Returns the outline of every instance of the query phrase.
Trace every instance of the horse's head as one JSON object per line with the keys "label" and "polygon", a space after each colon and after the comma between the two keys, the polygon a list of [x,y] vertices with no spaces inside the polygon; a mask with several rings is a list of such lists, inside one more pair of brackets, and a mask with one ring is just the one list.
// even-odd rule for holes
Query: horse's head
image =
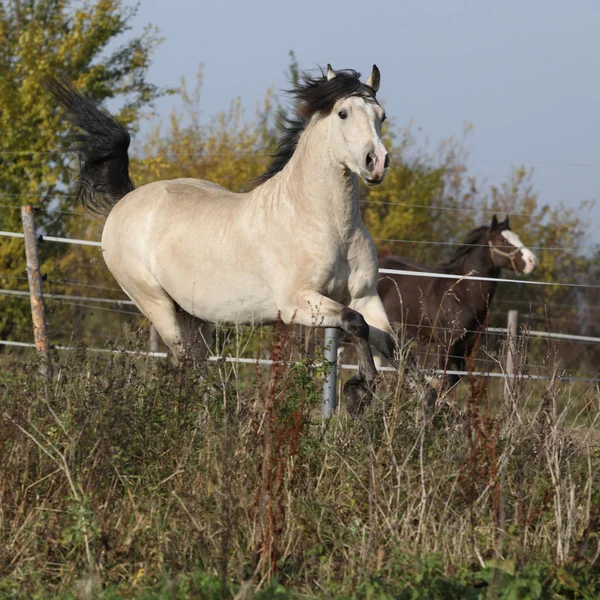
{"label": "horse's head", "polygon": [[359,175],[369,186],[381,183],[389,167],[390,159],[381,138],[381,127],[385,117],[385,111],[375,98],[380,84],[380,73],[375,64],[367,82],[361,82],[359,73],[351,69],[334,71],[329,64],[326,73],[322,70],[320,78],[302,72],[296,87],[288,91],[296,100],[294,114],[283,117],[282,124],[284,131],[272,163],[265,173],[256,179],[256,183],[263,183],[283,170],[294,154],[302,134],[310,123],[317,123],[322,132],[326,148],[327,157],[343,169]]}
{"label": "horse's head", "polygon": [[[339,87],[340,94],[327,118],[329,119],[329,144],[333,159],[362,178],[368,186],[377,185],[383,181],[390,163],[390,158],[381,138],[381,126],[386,117],[384,109],[375,98],[380,85],[380,71],[374,64],[372,73],[364,84],[349,89],[349,93],[344,95],[343,89],[349,82],[343,81],[349,77],[345,72],[337,73],[328,65],[326,86]],[[339,83],[335,82],[339,78]]]}
{"label": "horse's head", "polygon": [[512,268],[515,273],[531,274],[537,265],[537,259],[534,253],[525,246],[517,234],[511,230],[508,215],[504,221],[500,222],[494,214],[488,233],[488,242],[493,262],[497,268]]}

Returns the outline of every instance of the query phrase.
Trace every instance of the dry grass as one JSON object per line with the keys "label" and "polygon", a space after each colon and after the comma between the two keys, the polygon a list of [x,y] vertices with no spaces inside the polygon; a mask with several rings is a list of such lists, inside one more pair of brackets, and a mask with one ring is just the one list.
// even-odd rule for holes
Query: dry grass
{"label": "dry grass", "polygon": [[[84,349],[63,357],[50,384],[41,379],[36,366],[6,368],[1,380],[0,445],[0,592],[15,597],[74,591],[90,598],[91,590],[115,583],[126,598],[152,585],[181,581],[184,573],[202,572],[216,581],[227,598],[245,581],[262,590],[273,577],[300,595],[331,597],[485,597],[474,595],[402,595],[402,590],[427,589],[459,580],[469,589],[492,593],[491,572],[514,581],[534,565],[543,565],[542,582],[562,568],[581,588],[580,572],[599,588],[600,452],[595,431],[600,404],[600,392],[589,386],[577,396],[556,382],[518,385],[494,406],[484,380],[472,379],[464,405],[426,413],[421,394],[398,380],[375,400],[362,419],[352,420],[342,411],[326,423],[319,418],[321,366],[307,358],[294,366],[280,364],[267,371],[212,363],[204,380],[194,370],[128,356],[90,356]],[[274,337],[270,355],[278,361],[289,357],[294,343],[284,328]],[[575,406],[579,415],[575,425],[571,417]]]}

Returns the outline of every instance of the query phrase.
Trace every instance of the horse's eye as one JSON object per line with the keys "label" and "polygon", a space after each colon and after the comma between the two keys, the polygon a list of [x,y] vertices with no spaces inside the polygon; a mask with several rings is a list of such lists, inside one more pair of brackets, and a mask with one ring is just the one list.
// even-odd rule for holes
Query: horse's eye
{"label": "horse's eye", "polygon": [[347,118],[348,114],[346,110],[343,109],[338,112],[338,116],[343,120]]}
{"label": "horse's eye", "polygon": [[384,113],[381,119],[381,123],[382,123],[386,120],[387,116],[385,113]]}

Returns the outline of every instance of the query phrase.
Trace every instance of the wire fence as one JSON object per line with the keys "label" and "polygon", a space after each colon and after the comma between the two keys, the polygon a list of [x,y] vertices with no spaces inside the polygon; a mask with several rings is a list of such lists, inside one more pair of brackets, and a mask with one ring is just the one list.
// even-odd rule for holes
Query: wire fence
{"label": "wire fence", "polygon": [[[380,274],[394,274],[418,277],[441,278],[470,281],[488,281],[508,283],[515,283],[527,285],[535,285],[561,287],[567,287],[593,289],[600,289],[600,285],[580,283],[550,282],[532,280],[526,279],[526,280],[502,278],[493,278],[470,275],[460,275],[444,273],[390,269],[379,269]],[[102,242],[70,238],[40,235],[37,240],[52,242],[101,247]],[[0,236],[19,238],[24,238],[24,233],[14,232],[0,231]]]}
{"label": "wire fence", "polygon": [[[421,204],[398,202],[390,202],[362,199],[362,204],[381,206],[391,206],[424,210],[468,213],[480,215],[492,215],[497,214],[498,210],[486,209],[475,207],[452,207],[433,204]],[[423,244],[435,246],[465,246],[460,242],[389,238],[374,238],[375,241],[400,244]],[[589,246],[530,246],[530,250],[557,252],[579,252],[592,250],[597,246],[591,245]],[[95,217],[85,212],[77,211],[67,211],[56,208],[44,209],[36,206],[36,210],[43,210],[50,213],[62,214],[95,219]],[[0,197],[47,198],[46,194],[0,193]],[[532,218],[534,214],[510,211],[503,211],[502,215]],[[21,204],[0,204],[1,207],[20,211]],[[60,198],[75,198],[76,194],[61,193]],[[466,244],[475,247],[479,244]]]}
{"label": "wire fence", "polygon": [[[389,275],[400,275],[412,277],[438,278],[465,281],[490,281],[506,283],[514,283],[526,285],[551,286],[566,287],[584,289],[600,289],[600,285],[580,283],[550,282],[525,279],[491,278],[472,275],[460,275],[441,273],[393,269],[379,269],[380,274]],[[106,303],[117,305],[135,305],[132,301],[126,300],[55,294],[44,294],[47,298],[57,300]],[[97,241],[51,236],[40,235],[37,240],[42,241],[97,247],[101,247],[101,242]],[[537,331],[529,335],[558,339],[568,339],[574,341],[597,343],[600,339],[589,336],[580,336],[568,334],[541,332]],[[57,282],[64,284],[80,285],[91,288],[123,291],[118,288],[105,286],[98,286],[72,281]],[[0,295],[29,296],[28,292],[4,289],[0,289]],[[24,233],[17,232],[0,231],[0,236],[19,238],[23,239]],[[27,277],[19,277],[4,275],[0,275],[0,278],[18,279],[26,281]],[[506,333],[506,329],[496,328],[497,333]],[[494,330],[488,328],[488,333]]]}
{"label": "wire fence", "polygon": [[[428,369],[424,372],[433,375],[450,375],[480,377],[495,379],[531,381],[549,381],[572,382],[600,383],[600,372],[593,377],[582,377],[567,375],[544,375],[525,373],[515,373],[480,371],[468,371],[437,369]],[[276,361],[269,359],[209,355],[206,360],[210,362],[253,365],[270,366],[277,364],[298,364],[297,361]],[[164,352],[158,352],[120,349],[116,348],[92,348],[86,347],[85,352],[112,354],[121,354],[141,357],[160,358],[167,358],[168,354]],[[0,345],[31,349],[36,349],[35,343],[0,340]],[[59,351],[75,352],[82,349],[75,346],[54,345],[51,349]],[[343,364],[338,365],[339,369],[354,371],[358,369],[358,364]],[[397,372],[397,368],[386,366],[377,366],[377,370],[381,372]],[[315,366],[322,366],[322,362],[316,362]]]}
{"label": "wire fence", "polygon": [[[540,286],[553,286],[582,289],[600,289],[600,285],[581,283],[560,282],[480,277],[472,274],[464,275],[392,269],[379,269],[380,274],[447,279],[466,281],[489,281]],[[135,306],[133,301],[92,296],[45,293],[45,298],[72,306],[139,316],[140,312],[136,310],[121,310],[114,307]],[[430,373],[435,374],[484,377],[509,379],[518,377],[533,380],[541,380],[556,379],[562,381],[584,381],[592,383],[599,381],[597,377],[580,377],[562,376],[552,377],[548,375],[481,371],[457,371],[430,369]],[[528,336],[553,340],[571,341],[577,343],[595,344],[600,343],[599,337],[577,335],[526,329],[520,332]],[[95,247],[101,247],[101,242],[96,241],[53,236],[39,235],[38,241]],[[234,357],[211,356],[208,360],[265,365],[273,365],[273,361],[265,359]],[[167,353],[93,348],[87,348],[91,352],[122,353],[161,358],[167,357]],[[119,288],[102,286],[67,280],[68,281],[53,281],[52,285],[79,285],[92,289],[100,289],[114,291],[123,291]],[[30,296],[30,292],[25,290],[0,289],[0,295],[25,298]],[[482,332],[478,331],[470,333],[484,333],[505,338],[509,332],[507,328],[489,327]],[[0,345],[25,348],[35,348],[35,344],[18,341],[0,340]],[[451,242],[429,242],[421,240],[384,240],[403,243],[423,243],[455,245]],[[0,231],[0,237],[25,238],[24,234],[19,232]],[[27,281],[27,277],[21,277],[10,275],[0,275],[0,278]],[[54,349],[63,351],[75,350],[70,346],[55,345]],[[356,369],[357,365],[341,364],[340,369]],[[495,360],[475,359],[481,363],[498,364]],[[551,247],[542,249],[553,250],[567,250],[567,248]],[[383,371],[395,370],[389,367],[381,367]],[[105,305],[109,304],[113,307],[98,306],[98,304]],[[424,325],[433,329],[443,329]]]}

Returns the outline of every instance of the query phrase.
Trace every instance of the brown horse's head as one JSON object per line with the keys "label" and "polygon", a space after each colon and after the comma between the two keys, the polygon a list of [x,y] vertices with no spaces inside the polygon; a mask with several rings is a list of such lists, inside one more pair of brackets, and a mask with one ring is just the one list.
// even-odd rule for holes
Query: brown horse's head
{"label": "brown horse's head", "polygon": [[504,221],[500,222],[494,214],[487,235],[487,242],[489,245],[492,259],[496,268],[511,268],[516,273],[531,274],[537,265],[537,259],[533,252],[526,247],[521,240],[518,235],[511,230],[508,215]]}

